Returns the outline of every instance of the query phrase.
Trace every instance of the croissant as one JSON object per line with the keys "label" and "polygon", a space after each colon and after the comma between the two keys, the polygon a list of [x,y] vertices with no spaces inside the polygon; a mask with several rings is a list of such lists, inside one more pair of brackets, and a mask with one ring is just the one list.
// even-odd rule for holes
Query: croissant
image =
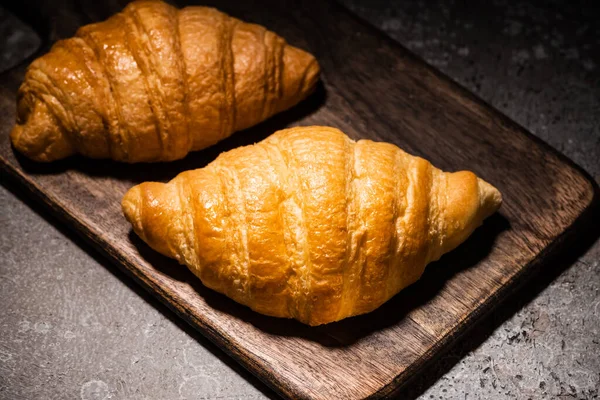
{"label": "croissant", "polygon": [[366,140],[353,141],[338,129],[315,126],[281,130],[259,143],[225,152],[204,168],[181,173],[168,183],[146,182],[131,188],[122,200],[123,213],[137,234],[155,250],[184,264],[207,286],[260,313],[272,316],[293,318],[310,325],[319,325],[372,311],[420,277],[426,265],[462,243],[483,220],[498,209],[502,200],[498,190],[468,171],[448,173],[435,168],[427,160],[409,155],[394,145]]}
{"label": "croissant", "polygon": [[74,37],[57,42],[48,53],[37,59],[30,65],[18,93],[17,122],[11,134],[12,143],[18,151],[37,161],[53,161],[77,153],[94,158],[109,158],[130,163],[173,160],[183,158],[188,152],[203,149],[229,136],[234,132],[250,127],[298,103],[314,89],[319,73],[319,65],[311,54],[286,44],[285,40],[261,26],[240,21],[212,8],[193,6],[179,10],[161,1],[136,1],[104,22],[87,25],[79,29]]}

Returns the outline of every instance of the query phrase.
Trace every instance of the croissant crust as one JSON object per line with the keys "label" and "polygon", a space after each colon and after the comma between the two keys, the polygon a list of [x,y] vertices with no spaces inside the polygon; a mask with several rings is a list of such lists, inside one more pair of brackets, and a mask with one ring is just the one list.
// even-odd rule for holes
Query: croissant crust
{"label": "croissant crust", "polygon": [[168,161],[184,157],[188,152],[203,149],[240,130],[250,127],[298,103],[314,89],[319,73],[319,65],[311,54],[287,44],[281,37],[259,25],[246,23],[212,8],[192,6],[179,10],[162,1],[143,1],[131,2],[124,10],[105,21],[84,26],[77,31],[75,37],[58,41],[49,52],[31,63],[18,93],[17,122],[11,134],[12,143],[18,151],[37,161],[52,161],[78,153],[95,158],[109,158],[126,162]]}

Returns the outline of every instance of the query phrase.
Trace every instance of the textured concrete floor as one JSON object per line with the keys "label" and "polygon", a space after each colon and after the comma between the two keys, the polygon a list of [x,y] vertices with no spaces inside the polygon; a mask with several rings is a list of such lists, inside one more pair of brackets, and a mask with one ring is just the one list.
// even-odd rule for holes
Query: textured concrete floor
{"label": "textured concrete floor", "polygon": [[[13,187],[0,189],[0,399],[210,399],[225,398],[256,399],[274,396],[271,392],[138,287]],[[600,27],[594,14],[582,11],[577,2],[529,1],[511,9],[504,1],[485,2],[486,6],[452,1],[421,2],[417,1],[390,2],[361,0],[343,0],[347,6],[571,158],[600,182]],[[600,393],[600,242],[593,242],[598,230],[591,230],[544,268],[543,272],[473,330],[402,393],[407,398],[439,399],[568,398],[593,399]],[[17,34],[16,46],[26,50],[32,38]]]}

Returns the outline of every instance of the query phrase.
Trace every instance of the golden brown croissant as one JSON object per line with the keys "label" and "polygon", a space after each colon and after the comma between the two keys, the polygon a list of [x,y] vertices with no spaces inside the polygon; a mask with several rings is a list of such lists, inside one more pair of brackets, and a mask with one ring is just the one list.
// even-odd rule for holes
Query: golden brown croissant
{"label": "golden brown croissant", "polygon": [[319,74],[319,67],[314,57],[306,52],[286,44],[285,40],[261,26],[243,22],[211,8],[203,7],[189,7],[179,10],[161,1],[136,1],[104,22],[87,25],[79,29],[75,37],[57,42],[48,53],[34,61],[29,68],[18,94],[17,123],[11,134],[13,145],[19,151],[36,161],[53,161],[76,153],[95,158],[108,158],[128,162],[166,161],[182,158],[189,152],[208,147],[236,131],[247,128],[298,103],[313,90]]}
{"label": "golden brown croissant", "polygon": [[407,154],[394,145],[366,140],[353,141],[336,128],[314,126],[281,130],[256,145],[238,148],[222,154],[205,168],[184,172],[168,183],[147,182],[131,188],[122,201],[123,211],[136,233],[154,249],[185,264],[207,286],[263,314],[292,318],[311,325],[317,325],[372,311],[420,277],[426,265],[462,243],[484,219],[495,212],[502,202],[499,191],[470,172],[447,173],[435,168],[426,160]]}

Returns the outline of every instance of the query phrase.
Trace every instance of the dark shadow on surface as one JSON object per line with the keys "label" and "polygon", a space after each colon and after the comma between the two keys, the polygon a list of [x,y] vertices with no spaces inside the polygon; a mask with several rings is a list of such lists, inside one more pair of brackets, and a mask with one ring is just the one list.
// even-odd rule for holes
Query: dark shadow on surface
{"label": "dark shadow on surface", "polygon": [[86,175],[94,177],[108,177],[137,184],[146,181],[167,181],[184,171],[203,167],[212,161],[220,154],[238,147],[249,145],[259,142],[278,130],[299,124],[304,119],[314,113],[325,103],[327,95],[323,82],[319,81],[314,92],[308,97],[297,105],[286,111],[280,113],[253,127],[236,133],[214,145],[206,149],[191,153],[183,159],[171,162],[147,163],[127,164],[105,159],[101,160],[91,159],[78,155],[50,163],[41,163],[30,160],[13,149],[18,164],[26,173],[36,175],[51,175],[63,173],[69,170],[76,170]]}
{"label": "dark shadow on surface", "polygon": [[[160,312],[171,322],[206,349],[213,355],[242,377],[264,395],[272,400],[281,398],[261,381],[203,335],[144,288],[116,265],[103,255],[86,240],[53,215],[48,209],[36,201],[6,174],[0,170],[1,184],[11,193],[47,222],[56,228],[60,233],[73,242],[83,250],[92,258],[115,276],[137,295]],[[177,276],[177,270],[189,273],[188,269],[174,262],[173,269]],[[167,261],[173,260],[162,257]]]}
{"label": "dark shadow on surface", "polygon": [[[28,25],[23,22],[10,12],[2,5],[0,5],[0,24],[3,35],[0,39],[0,47],[3,56],[0,62],[0,77],[6,72],[26,62],[26,60],[30,60],[31,56],[36,53],[41,46],[41,40],[38,34]],[[15,35],[16,31],[20,34]]]}
{"label": "dark shadow on surface", "polygon": [[235,302],[226,296],[204,286],[201,282],[187,267],[180,265],[174,260],[164,256],[153,250],[132,231],[130,231],[129,239],[142,257],[157,271],[172,279],[189,284],[199,296],[203,298],[209,306],[232,317],[253,325],[266,332],[283,336],[292,336],[301,337],[335,347],[338,343],[322,336],[318,331],[294,320],[270,317],[254,312],[250,308]]}
{"label": "dark shadow on surface", "polygon": [[[413,400],[419,397],[457,364],[460,360],[483,344],[501,325],[533,300],[557,278],[574,264],[600,239],[600,210],[599,192],[598,187],[594,184],[595,195],[591,205],[570,228],[569,233],[557,247],[548,251],[553,257],[546,255],[541,262],[531,267],[526,274],[515,285],[505,299],[501,299],[497,307],[483,315],[480,320],[476,320],[463,332],[461,337],[456,338],[447,346],[443,347],[439,354],[431,360],[402,386],[393,392],[389,397],[409,400]],[[577,233],[576,237],[573,232]]]}
{"label": "dark shadow on surface", "polygon": [[413,310],[422,306],[435,297],[452,277],[477,265],[485,260],[492,249],[497,237],[511,228],[509,221],[498,212],[484,221],[483,225],[477,229],[465,242],[455,249],[441,257],[439,261],[430,263],[419,280],[399,293],[379,308],[367,314],[343,320],[323,327],[340,339],[341,345],[350,344],[376,331],[384,329],[396,324]]}
{"label": "dark shadow on surface", "polygon": [[249,308],[239,304],[228,298],[205,287],[186,267],[180,266],[175,261],[161,255],[154,251],[131,231],[129,237],[141,256],[145,259],[157,270],[173,279],[188,283],[210,306],[252,325],[269,334],[290,337],[298,337],[316,342],[326,347],[341,347],[350,345],[375,332],[397,324],[402,321],[409,312],[423,305],[433,298],[455,274],[475,266],[487,257],[498,235],[510,228],[508,220],[498,213],[486,220],[469,239],[456,249],[445,255],[438,261],[430,264],[419,281],[405,289],[380,307],[370,313],[329,324],[315,327],[310,327],[297,321],[266,316],[254,312]]}

